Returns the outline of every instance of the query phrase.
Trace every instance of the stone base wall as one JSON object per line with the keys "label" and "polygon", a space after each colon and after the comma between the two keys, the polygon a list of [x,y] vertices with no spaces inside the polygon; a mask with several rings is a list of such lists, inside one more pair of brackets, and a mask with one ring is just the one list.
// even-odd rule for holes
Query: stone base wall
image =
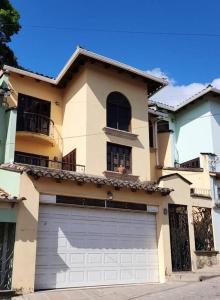
{"label": "stone base wall", "polygon": [[195,251],[196,257],[196,265],[198,269],[200,269],[206,266],[210,266],[215,265],[219,263],[220,256],[219,256],[217,251]]}

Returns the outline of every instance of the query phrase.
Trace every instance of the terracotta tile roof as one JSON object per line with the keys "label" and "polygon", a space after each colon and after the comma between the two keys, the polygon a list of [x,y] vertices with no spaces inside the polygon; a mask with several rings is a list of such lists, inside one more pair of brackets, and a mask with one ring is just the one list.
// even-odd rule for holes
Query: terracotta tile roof
{"label": "terracotta tile roof", "polygon": [[0,199],[8,198],[9,196],[9,194],[4,191],[4,190],[0,188]]}
{"label": "terracotta tile roof", "polygon": [[117,189],[126,188],[133,190],[133,191],[140,190],[150,193],[159,192],[163,195],[168,195],[173,189],[159,187],[156,183],[152,182],[130,181],[120,179],[112,178],[107,178],[103,176],[99,176],[91,175],[83,173],[79,173],[71,171],[67,171],[58,169],[53,169],[44,167],[28,165],[14,164],[4,164],[0,166],[1,170],[2,169],[12,170],[18,172],[25,172],[29,175],[37,179],[41,177],[53,178],[59,180],[66,180],[73,181],[79,184],[88,183],[92,183],[100,186],[104,185],[111,186]]}
{"label": "terracotta tile roof", "polygon": [[18,202],[22,200],[25,200],[25,198],[19,198],[15,196],[12,196],[6,192],[1,188],[0,189],[0,203],[1,201],[6,202],[12,202],[10,203]]}

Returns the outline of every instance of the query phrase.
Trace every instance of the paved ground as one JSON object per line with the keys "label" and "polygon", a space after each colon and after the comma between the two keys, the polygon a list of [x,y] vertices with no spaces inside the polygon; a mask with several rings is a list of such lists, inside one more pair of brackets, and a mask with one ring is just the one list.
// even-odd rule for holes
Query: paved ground
{"label": "paved ground", "polygon": [[146,284],[140,285],[120,286],[114,287],[92,288],[62,290],[39,292],[21,297],[14,297],[13,300],[101,300],[146,300],[161,300],[159,299],[176,300],[190,299],[196,300],[201,299],[216,300],[220,300],[220,276],[200,282],[170,282],[163,284]]}

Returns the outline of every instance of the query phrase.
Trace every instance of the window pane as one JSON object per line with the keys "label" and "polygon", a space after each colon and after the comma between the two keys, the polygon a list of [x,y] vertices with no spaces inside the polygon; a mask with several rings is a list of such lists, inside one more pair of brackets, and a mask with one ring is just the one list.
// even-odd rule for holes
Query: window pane
{"label": "window pane", "polygon": [[131,108],[129,103],[126,97],[120,93],[118,92],[113,92],[108,96],[107,101],[107,126],[110,127],[115,128],[120,130],[129,131],[130,127],[131,117]]}
{"label": "window pane", "polygon": [[130,170],[131,166],[131,147],[124,146],[108,143],[107,144],[107,170],[114,171],[116,171],[119,166],[121,165],[127,169]]}

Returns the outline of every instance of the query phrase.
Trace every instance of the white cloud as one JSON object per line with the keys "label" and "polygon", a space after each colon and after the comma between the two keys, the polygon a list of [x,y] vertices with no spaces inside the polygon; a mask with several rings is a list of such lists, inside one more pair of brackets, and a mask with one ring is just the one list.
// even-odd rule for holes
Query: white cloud
{"label": "white cloud", "polygon": [[[165,78],[169,81],[169,85],[164,88],[153,96],[152,95],[152,100],[159,101],[173,106],[178,104],[182,102],[203,89],[207,87],[208,83],[192,83],[188,85],[179,85],[175,82],[176,81],[165,74],[167,73],[163,72],[160,68],[156,68],[152,70],[148,70],[147,72],[157,77],[160,77]],[[213,86],[220,89],[220,78],[215,78],[211,83]]]}

